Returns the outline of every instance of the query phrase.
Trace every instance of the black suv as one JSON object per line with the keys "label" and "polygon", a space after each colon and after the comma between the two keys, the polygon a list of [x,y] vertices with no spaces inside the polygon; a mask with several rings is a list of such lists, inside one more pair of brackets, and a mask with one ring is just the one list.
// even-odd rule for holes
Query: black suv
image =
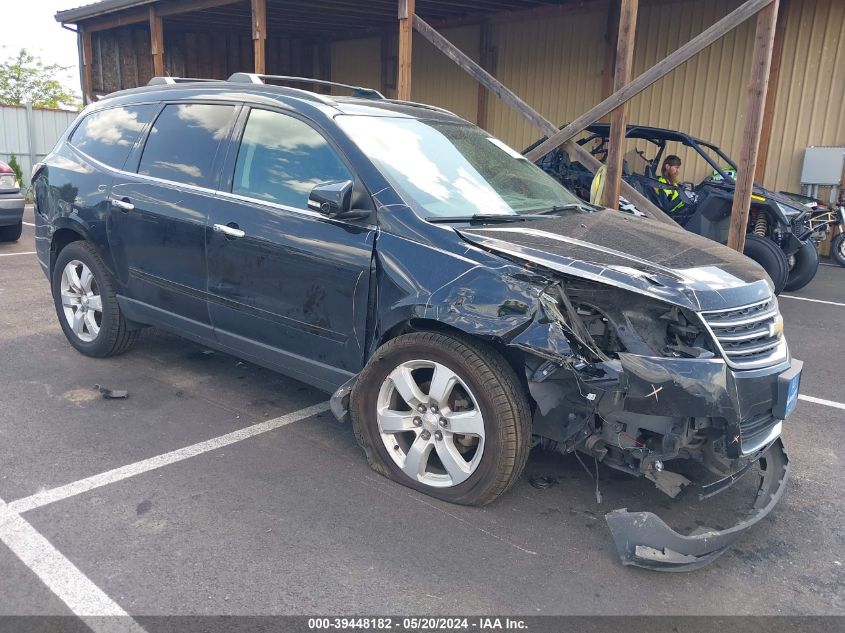
{"label": "black suv", "polygon": [[589,206],[504,143],[449,112],[430,106],[384,99],[375,91],[357,88],[349,98],[266,84],[272,78],[240,73],[223,82],[154,80],[154,85],[113,94],[86,108],[34,175],[38,259],[51,283],[58,319],[71,345],[86,355],[104,357],[127,351],[145,326],[155,326],[284,373],[332,393],[332,409],[341,420],[349,419],[373,469],[416,490],[456,503],[486,504],[505,492],[521,474],[531,446],[584,453],[614,469],[650,479],[673,496],[690,480],[669,469],[673,463],[695,459],[715,473],[707,494],[722,490],[754,466],[762,480],[753,513],[735,529],[681,536],[650,513],[611,512],[607,517],[624,562],[658,568],[699,566],[714,558],[777,503],[789,470],[779,433],[796,400],[802,363],[789,355],[777,303],[765,272],[749,259],[711,241],[649,220]]}

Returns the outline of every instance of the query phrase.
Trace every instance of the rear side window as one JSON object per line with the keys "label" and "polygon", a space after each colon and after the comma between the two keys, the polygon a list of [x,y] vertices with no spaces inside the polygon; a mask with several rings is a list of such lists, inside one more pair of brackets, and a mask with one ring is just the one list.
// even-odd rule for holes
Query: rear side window
{"label": "rear side window", "polygon": [[94,159],[116,169],[122,168],[133,146],[154,115],[158,106],[151,104],[117,107],[94,112],[85,117],[69,139],[72,145]]}
{"label": "rear side window", "polygon": [[251,111],[244,132],[237,160],[232,192],[306,210],[309,193],[315,185],[328,181],[352,180],[352,175],[333,149],[322,135],[302,121],[280,113],[256,109]]}
{"label": "rear side window", "polygon": [[212,188],[214,180],[211,170],[218,148],[229,132],[235,107],[226,105],[192,104],[167,105],[156,120],[150,132],[139,164],[138,173],[177,182]]}

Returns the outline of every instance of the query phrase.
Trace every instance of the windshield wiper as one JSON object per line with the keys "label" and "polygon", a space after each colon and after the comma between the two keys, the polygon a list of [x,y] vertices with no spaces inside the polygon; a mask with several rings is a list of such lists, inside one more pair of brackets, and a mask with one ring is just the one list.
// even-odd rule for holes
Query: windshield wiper
{"label": "windshield wiper", "polygon": [[600,207],[587,203],[570,203],[562,205],[558,205],[533,212],[537,215],[552,215],[564,211],[576,210],[586,212],[591,212],[600,209]]}
{"label": "windshield wiper", "polygon": [[513,214],[475,214],[468,216],[459,216],[437,217],[426,218],[429,223],[439,223],[466,222],[471,223],[475,222],[484,223],[504,223],[524,221],[529,220],[544,219],[544,216],[537,214],[525,214],[521,215]]}

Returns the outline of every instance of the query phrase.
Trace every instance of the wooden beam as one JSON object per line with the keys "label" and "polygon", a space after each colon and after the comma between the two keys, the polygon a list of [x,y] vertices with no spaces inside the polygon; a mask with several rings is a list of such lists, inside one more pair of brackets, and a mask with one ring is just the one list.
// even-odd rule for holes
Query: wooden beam
{"label": "wooden beam", "polygon": [[571,123],[525,155],[530,160],[535,161],[574,137],[589,126],[638,94],[742,23],[776,0],[747,0],[745,3],[643,73]]}
{"label": "wooden beam", "polygon": [[82,89],[83,103],[86,104],[91,103],[94,97],[92,69],[93,56],[92,33],[80,24],[79,29],[79,35],[82,39],[83,67],[82,71],[83,81]]}
{"label": "wooden beam", "polygon": [[771,135],[778,89],[780,69],[782,61],[788,8],[788,0],[780,0],[777,19],[770,71],[763,118],[760,145],[755,176],[756,180],[761,183],[764,179],[771,139]]}
{"label": "wooden beam", "polygon": [[[558,131],[554,125],[452,44],[418,16],[414,16],[413,25],[415,29],[443,53],[530,122],[547,137],[554,135]],[[654,219],[668,224],[675,225],[674,221],[646,198],[627,183],[622,182],[622,193],[644,213]],[[579,162],[594,174],[602,164],[587,151],[575,143],[568,141],[562,146],[572,159]]]}
{"label": "wooden beam", "polygon": [[748,90],[748,99],[736,180],[728,239],[728,246],[743,253],[759,146],[775,37],[779,0],[774,0],[758,14],[757,19],[751,74]]}
{"label": "wooden beam", "polygon": [[[623,159],[628,118],[627,104],[624,103],[610,113],[610,128],[604,196],[601,202],[608,208],[618,209],[621,186]],[[618,91],[630,81],[631,76],[638,9],[638,0],[619,0],[618,42],[615,56],[614,83],[613,90]]]}
{"label": "wooden beam", "polygon": [[[495,73],[495,52],[492,45],[492,27],[490,23],[486,21],[479,24],[480,34],[480,65],[487,71],[491,73]],[[476,124],[483,129],[487,129],[488,125],[489,103],[489,92],[483,83],[478,83]]]}
{"label": "wooden beam", "polygon": [[96,32],[133,24],[147,22],[149,18],[148,8],[141,8],[136,10],[123,12],[113,17],[80,22],[79,27],[83,27],[90,32]]}
{"label": "wooden beam", "polygon": [[163,17],[167,17],[180,14],[214,8],[240,2],[242,0],[181,0],[180,2],[168,5],[157,7],[157,13]]}
{"label": "wooden beam", "polygon": [[153,61],[153,75],[158,77],[165,76],[164,59],[164,44],[163,21],[162,17],[157,14],[155,6],[149,6],[149,22],[151,38],[151,53]]}
{"label": "wooden beam", "polygon": [[254,72],[257,74],[266,74],[266,0],[251,0],[252,35],[254,46]]}
{"label": "wooden beam", "polygon": [[410,100],[411,94],[412,52],[412,46],[415,11],[415,0],[399,0],[399,27],[397,83],[397,99],[402,100]]}

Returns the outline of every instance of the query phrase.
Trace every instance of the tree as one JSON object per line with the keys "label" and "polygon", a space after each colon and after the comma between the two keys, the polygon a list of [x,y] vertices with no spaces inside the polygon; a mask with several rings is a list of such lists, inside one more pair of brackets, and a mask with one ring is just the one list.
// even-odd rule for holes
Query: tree
{"label": "tree", "polygon": [[67,107],[79,108],[78,96],[65,88],[59,78],[71,68],[57,64],[47,64],[22,48],[20,52],[0,63],[0,103],[8,105],[21,105],[28,102],[38,107],[54,108]]}

